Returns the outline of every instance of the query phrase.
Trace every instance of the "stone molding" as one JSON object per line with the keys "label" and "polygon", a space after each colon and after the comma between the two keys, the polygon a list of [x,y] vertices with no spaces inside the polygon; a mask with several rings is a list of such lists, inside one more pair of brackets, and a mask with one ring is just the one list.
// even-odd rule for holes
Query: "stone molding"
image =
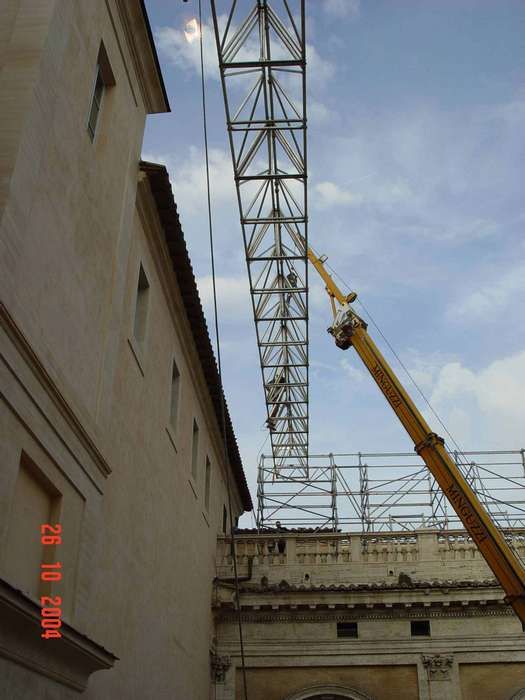
{"label": "stone molding", "polygon": [[[510,606],[502,605],[494,607],[468,605],[470,606],[454,608],[440,606],[440,610],[432,610],[428,608],[393,608],[387,611],[373,611],[366,607],[362,609],[354,608],[350,611],[337,611],[315,606],[316,612],[299,611],[295,612],[292,610],[280,613],[275,611],[243,611],[241,620],[245,623],[266,623],[311,622],[330,621],[339,622],[361,620],[418,619],[480,617],[511,616],[515,614]],[[218,611],[216,616],[220,622],[229,623],[237,623],[238,615],[229,608],[228,612]]]}
{"label": "stone molding", "polygon": [[287,696],[284,700],[373,700],[370,696],[354,689],[337,685],[333,685],[315,684],[292,694]]}
{"label": "stone molding", "polygon": [[[112,471],[108,463],[98,448],[94,440],[82,423],[54,380],[50,375],[18,325],[3,302],[0,302],[0,326],[6,333],[15,348],[36,378],[43,389],[91,458],[93,463],[104,477],[108,477]],[[5,362],[12,372],[15,371],[4,356]],[[17,375],[17,380],[23,384],[21,378]]]}
{"label": "stone molding", "polygon": [[226,673],[231,666],[231,659],[228,655],[222,656],[211,654],[211,677],[213,682],[218,683],[225,683]]}
{"label": "stone molding", "polygon": [[449,680],[451,677],[451,673],[453,665],[453,655],[436,654],[434,655],[422,655],[422,663],[427,671],[428,679],[431,680]]}
{"label": "stone molding", "polygon": [[[163,113],[170,111],[166,96],[161,73],[156,58],[156,50],[149,36],[149,29],[147,25],[147,20],[139,0],[112,0],[116,5],[137,80],[144,103],[148,114]],[[113,19],[109,0],[106,0],[106,5],[111,18]]]}
{"label": "stone molding", "polygon": [[55,640],[45,640],[41,638],[40,613],[40,606],[32,599],[0,578],[0,655],[54,681],[79,691],[86,690],[89,677],[93,672],[113,668],[117,657],[64,621],[61,628],[62,638]]}

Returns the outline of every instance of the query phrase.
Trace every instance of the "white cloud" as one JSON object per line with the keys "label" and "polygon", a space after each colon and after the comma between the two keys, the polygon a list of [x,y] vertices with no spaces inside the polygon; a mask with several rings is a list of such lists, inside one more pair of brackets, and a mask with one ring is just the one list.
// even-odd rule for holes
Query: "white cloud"
{"label": "white cloud", "polygon": [[336,70],[335,65],[330,61],[322,57],[314,45],[307,42],[305,47],[307,66],[306,71],[308,84],[317,87],[323,86],[334,77]]}
{"label": "white cloud", "polygon": [[[246,318],[251,315],[251,310],[250,295],[247,274],[240,277],[230,277],[220,276],[216,277],[217,302],[219,315],[222,320],[230,322],[240,320],[244,323]],[[213,282],[211,274],[198,278],[197,283],[202,304],[205,309],[207,317],[211,320],[213,312]]]}
{"label": "white cloud", "polygon": [[334,120],[336,118],[336,114],[323,103],[310,97],[307,102],[307,116],[309,124],[318,125],[323,125]]}
{"label": "white cloud", "polygon": [[[429,353],[422,353],[415,349],[411,348],[403,354],[403,364],[408,367],[409,373],[421,390],[427,393],[432,391],[437,377],[442,367],[457,360],[453,354],[436,351]],[[413,384],[409,381],[403,381],[411,394],[416,392],[412,389]],[[403,380],[405,379],[400,375]]]}
{"label": "white cloud", "polygon": [[[514,99],[490,108],[477,105],[455,111],[438,109],[429,105],[419,105],[381,115],[356,112],[344,137],[334,136],[329,129],[322,133],[323,160],[316,168],[330,173],[330,180],[358,196],[367,204],[365,225],[370,229],[375,226],[379,235],[398,238],[429,239],[455,245],[513,237],[519,241],[518,231],[523,228],[523,219],[519,219],[521,161],[519,156],[525,145],[523,131],[519,127],[519,115],[525,112],[525,100]],[[378,242],[370,240],[374,248]]]}
{"label": "white cloud", "polygon": [[323,4],[323,8],[327,14],[337,18],[342,18],[347,17],[353,19],[359,16],[360,10],[360,0],[324,0]]}
{"label": "white cloud", "polygon": [[[175,199],[185,217],[204,212],[207,194],[204,154],[201,149],[194,146],[190,146],[185,160],[179,161],[176,156],[171,154],[165,155],[144,154],[143,159],[165,164],[169,172]],[[213,205],[228,202],[237,210],[233,172],[230,154],[223,149],[211,148],[209,152],[210,178],[210,188]]]}
{"label": "white cloud", "polygon": [[[447,363],[438,373],[430,399],[431,403],[441,416],[451,433],[459,442],[461,446],[467,449],[515,449],[525,446],[525,350],[514,355],[495,361],[478,371],[471,370],[458,362]],[[435,420],[430,419],[435,425]]]}
{"label": "white cloud", "polygon": [[499,314],[512,303],[519,303],[522,307],[525,300],[525,265],[521,265],[509,270],[496,280],[483,279],[483,286],[467,294],[463,299],[458,302],[451,304],[447,312],[448,316],[457,320],[476,320],[484,318],[489,322],[491,315]]}
{"label": "white cloud", "polygon": [[314,190],[318,197],[312,198],[312,204],[317,207],[323,209],[335,206],[352,206],[361,204],[363,200],[362,195],[356,194],[346,189],[344,189],[335,183],[330,181],[323,181],[315,185]]}
{"label": "white cloud", "polygon": [[[186,38],[183,29],[168,26],[164,26],[155,31],[156,44],[161,52],[167,57],[170,62],[187,72],[194,72],[200,75],[200,41],[194,41],[189,43]],[[208,76],[219,80],[217,56],[214,33],[211,25],[203,24],[202,31],[203,56],[207,78]]]}
{"label": "white cloud", "polygon": [[340,360],[340,366],[343,371],[349,380],[353,383],[359,383],[367,378],[365,372],[361,369],[357,367],[350,361],[345,357]]}
{"label": "white cloud", "polygon": [[[188,42],[185,36],[184,29],[164,25],[155,31],[156,44],[169,61],[186,72],[200,74],[200,41]],[[305,49],[306,53],[308,85],[320,86],[324,85],[335,76],[335,65],[320,55],[317,49],[313,44],[306,42]],[[203,55],[206,77],[219,80],[217,52],[214,31],[211,21],[207,24],[202,24],[202,35]],[[259,41],[257,33],[252,31],[235,57],[235,61],[246,60],[257,60],[259,56]],[[290,58],[289,54],[282,45],[276,44],[273,48],[273,59]],[[278,81],[289,86],[295,83],[301,84],[289,74],[281,73]],[[219,27],[225,26],[226,22],[225,15],[218,18]],[[234,34],[236,27],[231,25],[229,31],[229,37]],[[246,81],[239,79],[238,84],[246,85]],[[230,80],[230,85],[235,86],[236,82]]]}

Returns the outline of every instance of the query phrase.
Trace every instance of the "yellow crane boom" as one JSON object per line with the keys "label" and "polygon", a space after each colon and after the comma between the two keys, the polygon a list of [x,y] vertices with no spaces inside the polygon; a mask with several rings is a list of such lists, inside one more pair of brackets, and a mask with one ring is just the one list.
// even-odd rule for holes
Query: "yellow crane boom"
{"label": "yellow crane boom", "polygon": [[521,621],[525,624],[525,572],[522,566],[444,447],[444,439],[433,432],[368,333],[366,324],[350,306],[357,297],[355,292],[344,296],[324,266],[325,258],[318,256],[308,248],[308,258],[324,281],[332,306],[334,321],[329,331],[334,336],[336,344],[343,349],[353,346],[414,443],[416,451],[422,458],[479,549],[485,560],[506,593],[506,602],[510,603]]}

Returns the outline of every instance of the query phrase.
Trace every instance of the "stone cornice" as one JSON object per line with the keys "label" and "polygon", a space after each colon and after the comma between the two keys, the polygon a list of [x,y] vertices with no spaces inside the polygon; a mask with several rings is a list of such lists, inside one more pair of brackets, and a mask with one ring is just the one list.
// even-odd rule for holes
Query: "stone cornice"
{"label": "stone cornice", "polygon": [[0,578],[0,655],[71,688],[80,691],[86,690],[89,677],[93,672],[113,667],[117,657],[64,621],[61,628],[62,637],[58,639],[45,640],[41,638],[40,607],[36,602]]}
{"label": "stone cornice", "polygon": [[[132,59],[134,69],[146,109],[149,114],[169,112],[170,109],[154,43],[145,7],[142,0],[114,0],[116,4],[126,40],[127,46]],[[108,7],[111,13],[108,0],[106,0]]]}
{"label": "stone cornice", "polygon": [[280,584],[241,586],[240,592],[249,595],[270,595],[290,593],[319,593],[342,592],[382,592],[399,591],[404,592],[416,590],[435,589],[443,589],[447,590],[459,588],[464,589],[492,588],[499,587],[496,579],[471,579],[455,580],[451,579],[413,580],[410,584],[379,582],[352,583],[346,584],[295,585],[284,582]]}
{"label": "stone cornice", "polygon": [[[242,622],[260,624],[318,622],[340,622],[362,620],[423,619],[446,618],[461,618],[507,616],[513,616],[514,612],[510,606],[494,601],[488,604],[471,603],[467,606],[461,605],[447,606],[437,603],[429,607],[412,605],[408,607],[401,605],[387,607],[383,605],[355,606],[349,610],[339,609],[327,609],[327,606],[314,606],[308,610],[301,609],[273,610],[242,610]],[[232,608],[215,611],[217,622],[237,624],[239,615]]]}
{"label": "stone cornice", "polygon": [[[0,326],[5,332],[13,345],[33,374],[62,417],[89,455],[93,463],[104,477],[110,476],[112,470],[97,446],[94,439],[88,432],[55,381],[48,372],[3,302],[0,301]],[[0,354],[6,364],[14,372],[6,356]],[[18,382],[22,379],[17,376]]]}

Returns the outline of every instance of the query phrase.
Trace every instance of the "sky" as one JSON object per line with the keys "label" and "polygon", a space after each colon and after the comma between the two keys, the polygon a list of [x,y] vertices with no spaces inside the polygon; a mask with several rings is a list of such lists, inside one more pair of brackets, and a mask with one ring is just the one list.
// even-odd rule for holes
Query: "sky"
{"label": "sky", "polygon": [[[307,28],[309,240],[358,295],[459,445],[466,450],[525,448],[525,202],[522,171],[525,158],[525,4],[520,0],[306,0]],[[224,387],[253,497],[258,454],[268,451],[265,407],[218,69],[208,1],[203,0],[204,47],[213,215]],[[148,117],[142,157],[167,165],[209,327],[213,328],[210,255],[208,238],[198,43],[187,44],[183,31],[187,21],[198,14],[198,0],[145,0],[172,110],[170,114]],[[412,451],[413,445],[353,350],[339,351],[326,331],[332,316],[325,291],[310,270],[310,449],[311,453]],[[373,325],[371,334],[437,432],[442,432]],[[226,12],[230,1],[217,0],[218,13]]]}

